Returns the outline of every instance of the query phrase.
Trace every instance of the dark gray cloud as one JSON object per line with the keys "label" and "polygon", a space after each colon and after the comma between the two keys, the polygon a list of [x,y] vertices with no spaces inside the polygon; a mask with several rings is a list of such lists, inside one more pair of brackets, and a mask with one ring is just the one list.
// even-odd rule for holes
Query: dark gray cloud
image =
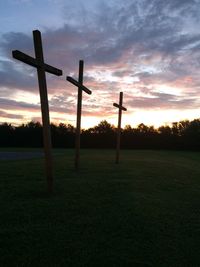
{"label": "dark gray cloud", "polygon": [[9,90],[13,91],[13,89],[19,89],[27,91],[34,91],[37,85],[37,81],[35,78],[35,72],[34,74],[32,68],[27,68],[25,67],[21,68],[21,66],[18,67],[18,62],[17,64],[16,62],[17,66],[13,64],[14,63],[10,61],[0,60],[0,87],[6,87],[8,92]]}
{"label": "dark gray cloud", "polygon": [[187,98],[179,97],[169,94],[159,93],[155,93],[151,95],[154,97],[133,97],[129,95],[129,97],[126,97],[126,105],[129,106],[129,109],[145,108],[150,109],[160,109],[158,110],[167,109],[192,109],[197,108],[199,107],[199,103],[193,98]]}
{"label": "dark gray cloud", "polygon": [[69,99],[66,95],[54,95],[49,102],[50,110],[53,111],[59,112],[66,113],[70,114],[75,112],[76,110],[76,102],[74,98]]}
{"label": "dark gray cloud", "polygon": [[[71,114],[72,112],[73,114],[76,109],[76,105],[73,100],[69,100],[64,96],[54,96],[49,102],[49,106],[50,112],[57,112],[66,113],[66,112]],[[25,111],[36,112],[40,111],[40,104],[32,104],[22,101],[17,101],[13,99],[1,98],[0,99],[0,105],[1,109],[8,110],[16,110]]]}
{"label": "dark gray cloud", "polygon": [[5,54],[8,58],[12,59],[12,56],[11,51],[14,50],[21,50],[25,53],[31,53],[29,54],[33,56],[34,54],[32,47],[33,47],[33,42],[31,36],[20,32],[10,32],[3,34],[0,46],[0,51],[1,51],[4,56]]}
{"label": "dark gray cloud", "polygon": [[9,110],[23,110],[36,111],[40,110],[40,105],[31,104],[21,101],[17,101],[10,99],[4,98],[0,98],[0,106],[2,109]]}
{"label": "dark gray cloud", "polygon": [[20,120],[24,118],[24,116],[22,115],[13,114],[6,112],[2,110],[0,110],[0,116],[1,118],[10,119],[20,119]]}

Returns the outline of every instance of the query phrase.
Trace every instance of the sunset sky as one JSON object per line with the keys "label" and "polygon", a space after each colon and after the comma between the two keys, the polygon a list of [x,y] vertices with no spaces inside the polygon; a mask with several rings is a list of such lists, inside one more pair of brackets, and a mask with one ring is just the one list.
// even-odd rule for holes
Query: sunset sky
{"label": "sunset sky", "polygon": [[119,92],[124,91],[124,106],[129,110],[123,113],[122,126],[129,124],[133,126],[143,123],[157,127],[162,124],[167,124],[185,119],[191,120],[200,116],[200,0],[80,0],[0,0],[0,122],[9,122],[13,124],[18,124],[32,120],[40,121],[41,117],[39,93],[36,72],[35,68],[13,59],[11,51],[16,49],[35,57],[34,53],[32,31],[37,29],[41,31],[42,36],[45,62],[63,70],[63,76],[57,77],[47,73],[47,82],[51,122],[61,122],[75,125],[76,115],[77,88],[66,81],[67,74],[77,79],[79,59],[83,59],[85,63],[84,74],[84,84],[92,90],[92,95],[83,94],[82,128],[86,128],[96,125],[103,119],[115,125],[117,124],[117,109],[113,106],[113,102],[118,102]]}

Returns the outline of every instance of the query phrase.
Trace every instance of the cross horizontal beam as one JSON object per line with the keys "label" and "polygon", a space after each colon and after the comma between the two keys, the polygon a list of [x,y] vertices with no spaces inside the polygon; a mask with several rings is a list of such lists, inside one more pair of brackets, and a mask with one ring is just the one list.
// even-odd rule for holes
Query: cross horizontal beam
{"label": "cross horizontal beam", "polygon": [[127,110],[125,107],[118,105],[120,104],[114,103],[113,102],[113,106],[114,106],[124,111],[128,111]]}
{"label": "cross horizontal beam", "polygon": [[37,68],[40,67],[44,67],[45,71],[52,74],[59,76],[63,75],[62,74],[62,70],[56,68],[52,66],[45,63],[39,62],[38,61],[38,60],[18,50],[13,50],[12,53],[13,58],[14,58],[32,66]]}
{"label": "cross horizontal beam", "polygon": [[67,75],[66,80],[70,82],[76,86],[83,90],[88,94],[92,94],[92,91],[90,90],[86,87],[71,77],[69,75],[68,77]]}

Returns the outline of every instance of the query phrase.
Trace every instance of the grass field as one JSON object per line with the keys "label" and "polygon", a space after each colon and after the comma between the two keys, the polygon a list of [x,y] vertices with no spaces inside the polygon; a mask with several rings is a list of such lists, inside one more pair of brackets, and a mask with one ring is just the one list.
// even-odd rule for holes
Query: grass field
{"label": "grass field", "polygon": [[117,166],[114,162],[115,151],[101,150],[81,150],[81,167],[79,171],[74,171],[74,150],[64,150],[55,156],[55,191],[53,196],[49,197],[46,193],[46,183],[43,171],[43,160],[39,158],[30,160],[6,161],[0,161],[0,205],[1,209],[0,222],[0,266],[17,266],[21,267],[36,266],[147,266],[200,266],[200,153],[186,152],[146,151],[121,151],[121,163]]}

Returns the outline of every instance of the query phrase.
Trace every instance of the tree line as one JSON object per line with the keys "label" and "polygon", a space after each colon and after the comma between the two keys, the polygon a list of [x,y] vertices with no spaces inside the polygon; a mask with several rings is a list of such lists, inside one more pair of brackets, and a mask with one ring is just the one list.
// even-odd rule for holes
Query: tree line
{"label": "tree line", "polygon": [[[127,125],[122,129],[121,136],[121,148],[126,149],[161,149],[184,150],[200,150],[200,119],[196,119],[191,121],[185,120],[179,122],[175,122],[170,126],[162,126],[158,128],[154,128],[153,126],[148,126],[142,123],[135,128]],[[0,124],[0,147],[43,147],[42,132],[42,125],[38,122],[31,121],[29,123],[20,125],[15,127],[8,123],[4,123]],[[91,128],[82,130],[81,135],[81,148],[115,148],[116,144],[116,128],[105,120],[103,120],[97,125]],[[52,144],[54,148],[73,148],[75,145],[75,129],[72,125],[60,123],[59,125],[51,124]]]}

